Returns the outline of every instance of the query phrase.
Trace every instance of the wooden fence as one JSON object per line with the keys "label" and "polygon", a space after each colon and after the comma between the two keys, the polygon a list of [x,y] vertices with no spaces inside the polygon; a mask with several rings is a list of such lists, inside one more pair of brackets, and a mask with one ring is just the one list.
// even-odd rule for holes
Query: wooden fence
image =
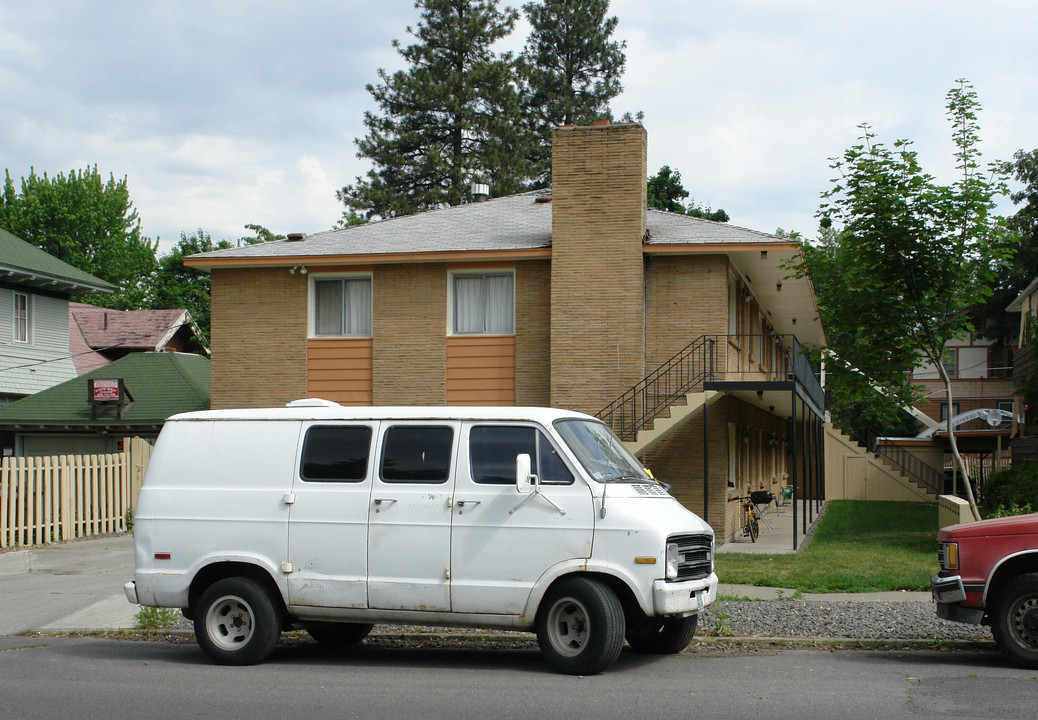
{"label": "wooden fence", "polygon": [[135,502],[151,452],[151,444],[137,437],[124,439],[124,452],[106,455],[36,457],[4,457],[0,466],[0,548],[39,545],[105,533],[126,531],[128,515]]}

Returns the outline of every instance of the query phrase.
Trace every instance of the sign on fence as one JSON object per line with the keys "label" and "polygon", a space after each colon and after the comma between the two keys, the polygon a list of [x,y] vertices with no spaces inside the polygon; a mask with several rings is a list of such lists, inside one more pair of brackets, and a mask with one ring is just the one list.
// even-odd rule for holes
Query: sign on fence
{"label": "sign on fence", "polygon": [[4,457],[0,463],[0,547],[31,546],[105,533],[125,531],[128,512],[134,505],[152,447],[140,437],[124,440],[124,452],[110,455],[32,457]]}

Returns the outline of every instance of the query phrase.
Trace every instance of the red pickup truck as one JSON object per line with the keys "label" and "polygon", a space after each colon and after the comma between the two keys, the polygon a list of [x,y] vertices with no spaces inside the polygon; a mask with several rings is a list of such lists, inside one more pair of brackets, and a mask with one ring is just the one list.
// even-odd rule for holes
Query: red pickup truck
{"label": "red pickup truck", "polygon": [[940,571],[930,581],[938,617],[959,622],[989,624],[998,648],[1017,664],[1038,669],[1038,513],[953,525],[941,529],[937,534]]}

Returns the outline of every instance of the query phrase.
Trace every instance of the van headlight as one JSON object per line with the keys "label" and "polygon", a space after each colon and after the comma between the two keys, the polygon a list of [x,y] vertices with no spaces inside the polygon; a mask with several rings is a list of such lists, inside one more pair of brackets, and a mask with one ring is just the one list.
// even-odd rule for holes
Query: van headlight
{"label": "van headlight", "polygon": [[678,577],[678,568],[680,560],[679,548],[677,543],[668,543],[666,547],[666,579],[673,580]]}

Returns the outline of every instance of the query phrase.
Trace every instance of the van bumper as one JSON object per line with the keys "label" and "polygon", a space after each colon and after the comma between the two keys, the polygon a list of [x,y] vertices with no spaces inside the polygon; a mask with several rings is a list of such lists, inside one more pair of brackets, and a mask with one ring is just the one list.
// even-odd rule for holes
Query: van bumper
{"label": "van bumper", "polygon": [[654,615],[661,616],[697,614],[716,599],[718,580],[717,575],[712,573],[708,578],[694,581],[676,582],[668,582],[664,580],[655,580],[653,584],[653,599]]}
{"label": "van bumper", "polygon": [[136,585],[134,581],[130,581],[123,585],[123,591],[129,603],[134,604],[139,604],[138,602],[136,590]]}

